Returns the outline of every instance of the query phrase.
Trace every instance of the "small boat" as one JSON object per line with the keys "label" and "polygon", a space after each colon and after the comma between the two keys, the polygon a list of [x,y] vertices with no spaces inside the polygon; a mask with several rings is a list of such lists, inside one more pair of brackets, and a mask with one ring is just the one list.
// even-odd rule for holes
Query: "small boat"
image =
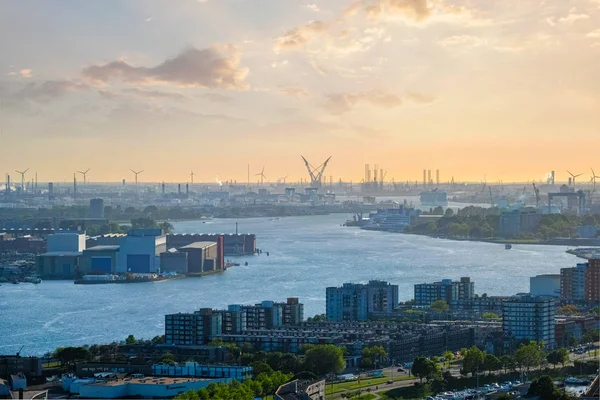
{"label": "small boat", "polygon": [[512,245],[510,244],[505,244],[505,249],[508,250],[512,249]]}
{"label": "small boat", "polygon": [[248,266],[248,262],[245,262],[245,266]]}

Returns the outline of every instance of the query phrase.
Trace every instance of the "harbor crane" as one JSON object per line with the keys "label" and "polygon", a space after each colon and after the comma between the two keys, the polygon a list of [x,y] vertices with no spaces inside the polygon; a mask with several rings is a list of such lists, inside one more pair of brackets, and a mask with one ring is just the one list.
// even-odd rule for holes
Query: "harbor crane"
{"label": "harbor crane", "polygon": [[312,166],[304,156],[301,156],[309,173],[311,181],[311,187],[320,188],[322,184],[322,177],[325,170],[329,162],[332,157],[331,156],[327,159],[320,165],[317,167]]}
{"label": "harbor crane", "polygon": [[17,350],[16,357],[20,357],[20,354],[22,350],[25,346],[23,344],[19,350],[18,352]]}
{"label": "harbor crane", "polygon": [[536,200],[536,207],[540,205],[539,204],[541,200],[540,191],[537,187],[534,182],[532,183],[535,194]]}

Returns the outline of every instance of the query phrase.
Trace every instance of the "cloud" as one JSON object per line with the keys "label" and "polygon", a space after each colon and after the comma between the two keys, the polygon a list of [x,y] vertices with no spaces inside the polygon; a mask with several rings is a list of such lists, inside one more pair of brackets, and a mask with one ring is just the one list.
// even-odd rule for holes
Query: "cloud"
{"label": "cloud", "polygon": [[204,98],[212,102],[219,103],[226,103],[231,102],[232,98],[218,93],[206,93],[201,96]]}
{"label": "cloud", "polygon": [[123,93],[134,95],[141,98],[152,99],[162,99],[185,100],[189,98],[179,93],[165,92],[154,90],[145,90],[137,88],[131,88],[129,89],[124,89]]}
{"label": "cloud", "polygon": [[349,7],[345,12],[345,16],[352,16],[361,11],[370,19],[379,20],[388,17],[400,16],[412,21],[419,22],[426,20],[433,15],[433,9],[428,0],[360,0]]}
{"label": "cloud", "polygon": [[62,97],[68,93],[76,92],[88,89],[88,86],[84,84],[66,80],[52,80],[40,84],[38,83],[30,83],[14,94],[15,97],[22,100],[29,100],[43,102]]}
{"label": "cloud", "polygon": [[314,12],[320,12],[320,8],[315,4],[307,4],[303,6],[303,7]]}
{"label": "cloud", "polygon": [[153,20],[153,17],[147,17],[145,20],[145,22],[149,22]]}
{"label": "cloud", "polygon": [[380,108],[389,109],[401,106],[406,100],[418,104],[428,104],[432,103],[436,100],[435,96],[413,92],[409,93],[403,97],[380,90],[372,90],[353,93],[340,93],[327,95],[326,109],[335,114],[340,114],[349,111],[361,103],[369,104]]}
{"label": "cloud", "polygon": [[493,49],[499,52],[506,53],[517,53],[521,52],[526,48],[519,46],[497,46]]}
{"label": "cloud", "polygon": [[483,44],[483,40],[478,37],[474,36],[466,35],[457,35],[455,36],[451,36],[438,41],[438,44],[444,47],[476,47]]}
{"label": "cloud", "polygon": [[555,27],[560,24],[573,24],[578,21],[582,20],[586,20],[590,18],[588,14],[578,13],[573,9],[571,9],[568,14],[564,17],[557,18],[553,17],[549,17],[545,20],[550,26]]}
{"label": "cloud", "polygon": [[288,60],[284,60],[280,62],[275,61],[271,63],[271,67],[274,68],[275,68],[287,65],[289,64],[289,62]]}
{"label": "cloud", "polygon": [[280,87],[279,90],[282,93],[289,96],[294,97],[297,99],[301,99],[304,97],[308,96],[308,92],[306,89],[299,87]]}
{"label": "cloud", "polygon": [[176,57],[169,59],[154,67],[133,66],[122,60],[112,62],[102,65],[94,65],[87,67],[83,70],[83,76],[87,78],[96,84],[104,84],[119,79],[124,82],[142,85],[171,84],[191,87],[218,88],[230,90],[246,90],[250,87],[245,81],[249,69],[239,67],[239,51],[233,46],[227,45],[225,46],[215,46],[201,50],[194,48],[188,48]]}
{"label": "cloud", "polygon": [[20,76],[23,78],[31,78],[32,76],[32,70],[30,69],[21,69],[19,72]]}
{"label": "cloud", "polygon": [[600,29],[596,29],[596,30],[589,32],[586,36],[589,38],[600,38]]}
{"label": "cloud", "polygon": [[304,46],[313,38],[319,34],[327,31],[329,27],[328,24],[321,21],[309,21],[306,25],[292,29],[282,36],[276,39],[275,47],[275,51],[282,51],[295,49]]}

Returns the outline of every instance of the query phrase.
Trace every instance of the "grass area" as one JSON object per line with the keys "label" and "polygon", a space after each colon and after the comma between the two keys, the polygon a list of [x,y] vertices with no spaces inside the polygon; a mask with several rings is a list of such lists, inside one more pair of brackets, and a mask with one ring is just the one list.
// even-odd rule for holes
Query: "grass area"
{"label": "grass area", "polygon": [[[339,392],[346,391],[356,390],[362,387],[366,388],[366,387],[370,386],[379,385],[385,385],[387,381],[392,380],[391,375],[385,375],[381,378],[369,378],[361,379],[360,382],[356,380],[331,384],[326,384],[326,395],[334,394]],[[413,379],[413,377],[403,376],[395,376],[393,379],[394,382]]]}
{"label": "grass area", "polygon": [[393,399],[397,398],[408,399],[422,399],[433,394],[430,389],[428,385],[416,385],[400,388],[396,388],[385,392],[385,395]]}

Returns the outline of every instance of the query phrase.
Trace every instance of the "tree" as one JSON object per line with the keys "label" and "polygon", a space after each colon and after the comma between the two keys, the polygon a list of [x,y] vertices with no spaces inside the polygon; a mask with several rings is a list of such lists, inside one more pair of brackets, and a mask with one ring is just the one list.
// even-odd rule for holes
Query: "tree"
{"label": "tree", "polygon": [[515,353],[515,360],[520,367],[525,367],[528,372],[532,368],[539,366],[544,356],[542,352],[538,347],[538,345],[536,342],[532,342],[527,345],[522,344]]}
{"label": "tree", "polygon": [[430,306],[430,308],[436,311],[441,312],[447,312],[449,308],[449,306],[446,301],[442,300],[440,300],[433,302]]}
{"label": "tree", "polygon": [[499,319],[499,316],[496,314],[492,312],[485,312],[487,313],[483,313],[482,316],[483,319]]}
{"label": "tree", "polygon": [[317,346],[312,346],[306,350],[305,357],[305,369],[314,373],[319,376],[329,373],[336,372],[334,373],[341,372],[345,367],[345,363],[343,357],[343,353],[342,349],[334,345],[315,345]]}
{"label": "tree", "polygon": [[517,367],[517,364],[515,360],[515,357],[511,355],[505,355],[500,358],[500,359],[503,369],[504,367],[504,372],[507,373],[507,370],[515,371]]}
{"label": "tree", "polygon": [[307,322],[323,322],[327,321],[326,314],[319,314],[312,317],[308,317],[307,320]]}
{"label": "tree", "polygon": [[173,354],[169,352],[166,352],[161,356],[160,361],[161,362],[165,364],[170,364],[175,363],[175,359]]}
{"label": "tree", "polygon": [[258,376],[262,374],[266,374],[270,375],[275,371],[266,363],[261,361],[257,361],[252,363],[251,362],[252,371],[254,376]]}
{"label": "tree", "polygon": [[58,359],[62,366],[66,366],[67,368],[75,366],[76,361],[86,361],[91,359],[91,354],[87,347],[65,347],[63,348],[57,348],[54,353],[54,357]]}
{"label": "tree", "polygon": [[470,373],[474,376],[479,370],[483,368],[483,365],[485,357],[483,352],[478,348],[476,346],[472,346],[470,349],[466,350],[466,354],[464,355],[463,364],[463,369],[465,373]]}
{"label": "tree", "polygon": [[151,339],[151,343],[154,344],[164,344],[165,342],[165,335],[158,335]]}
{"label": "tree", "polygon": [[379,364],[387,358],[387,353],[382,347],[378,346],[374,346],[368,347],[363,348],[362,353],[362,364],[364,368],[372,368],[377,366],[375,365]]}
{"label": "tree", "polygon": [[417,357],[414,361],[411,370],[411,372],[414,376],[419,377],[421,384],[424,378],[429,380],[435,377],[439,372],[439,368],[437,364],[425,357]]}
{"label": "tree", "polygon": [[553,364],[554,368],[556,368],[556,364],[561,364],[564,368],[564,364],[568,361],[569,357],[569,353],[568,353],[567,349],[562,348],[553,351],[549,353],[546,357],[548,363]]}
{"label": "tree", "polygon": [[485,354],[485,355],[483,363],[483,368],[488,371],[488,372],[491,376],[492,371],[499,369],[502,365],[501,361],[495,355],[491,354]]}
{"label": "tree", "polygon": [[443,353],[443,356],[447,366],[449,366],[451,361],[454,359],[454,353],[451,351],[448,350]]}
{"label": "tree", "polygon": [[449,218],[453,217],[454,216],[454,212],[452,208],[447,208],[444,213],[444,217]]}
{"label": "tree", "polygon": [[136,344],[137,340],[136,342],[135,336],[130,334],[126,339],[125,342],[126,344],[131,345]]}
{"label": "tree", "polygon": [[576,305],[568,304],[559,308],[559,312],[560,314],[571,315],[576,314],[578,313],[578,309]]}
{"label": "tree", "polygon": [[552,379],[548,376],[543,376],[532,382],[527,393],[527,396],[539,396],[540,400],[554,400],[560,398],[560,393],[557,388]]}
{"label": "tree", "polygon": [[594,329],[587,331],[582,337],[582,343],[587,343],[600,341],[600,331],[595,329]]}

